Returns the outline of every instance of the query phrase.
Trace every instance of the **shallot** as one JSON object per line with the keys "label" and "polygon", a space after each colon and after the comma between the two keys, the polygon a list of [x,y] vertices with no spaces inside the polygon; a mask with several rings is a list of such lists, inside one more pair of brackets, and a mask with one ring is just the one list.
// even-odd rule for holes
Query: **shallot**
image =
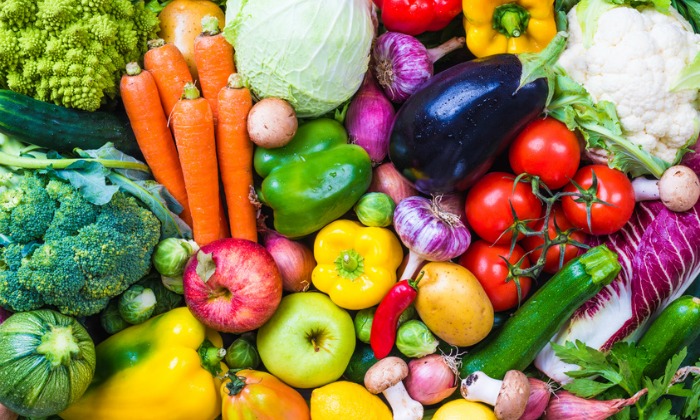
{"label": "shallot", "polygon": [[623,409],[628,406],[634,405],[641,397],[647,393],[647,389],[644,388],[628,399],[598,400],[581,398],[567,391],[559,391],[551,398],[546,410],[544,420],[604,420],[619,412]]}
{"label": "shallot", "polygon": [[311,282],[311,274],[316,265],[316,262],[313,256],[313,252],[303,243],[295,240],[289,239],[270,229],[265,229],[262,234],[262,243],[266,249],[272,256],[276,263],[281,275],[283,283],[283,290],[290,292],[300,292],[308,290]]}
{"label": "shallot", "polygon": [[401,103],[417,91],[419,87],[433,75],[434,70],[433,63],[448,53],[465,45],[465,38],[459,38],[455,37],[432,49],[428,49],[416,38],[406,34],[395,32],[386,32],[377,38],[373,51],[374,66],[373,70],[379,83],[390,100],[394,102]]}
{"label": "shallot", "polygon": [[377,85],[372,74],[368,71],[359,90],[352,100],[348,108],[345,121],[345,125],[351,142],[360,146],[368,152],[373,165],[377,165],[385,159],[388,153],[390,132],[395,113],[394,106]]}
{"label": "shallot", "polygon": [[442,209],[439,203],[435,198],[431,199],[419,196],[404,198],[397,206],[394,213],[393,225],[400,239],[409,250],[408,262],[400,278],[411,278],[414,273],[423,261],[448,261],[464,253],[471,243],[471,234],[459,217]]}
{"label": "shallot", "polygon": [[390,196],[396,204],[405,198],[418,195],[418,192],[408,180],[399,173],[391,162],[385,162],[373,169],[373,174],[371,183],[369,187],[368,191],[373,192],[381,192]]}
{"label": "shallot", "polygon": [[424,405],[430,405],[438,403],[454,393],[458,385],[457,366],[457,357],[448,355],[431,354],[421,358],[411,360],[408,364],[409,374],[404,380],[404,384],[410,397]]}

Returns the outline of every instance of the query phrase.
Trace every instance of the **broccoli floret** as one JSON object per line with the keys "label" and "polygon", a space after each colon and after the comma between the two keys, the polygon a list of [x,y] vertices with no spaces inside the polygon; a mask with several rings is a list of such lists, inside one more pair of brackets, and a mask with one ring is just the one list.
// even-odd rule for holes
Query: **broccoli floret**
{"label": "broccoli floret", "polygon": [[45,188],[45,181],[30,172],[26,172],[14,188],[3,190],[0,194],[0,233],[12,238],[14,242],[24,243],[39,240],[43,237],[52,222],[56,206],[54,201],[49,196]]}
{"label": "broccoli floret", "polygon": [[[4,189],[0,194],[8,198],[0,202],[0,214],[9,213],[9,223],[0,222],[0,233],[9,237],[13,242],[0,249],[0,306],[16,311],[35,309],[46,305],[51,306],[68,315],[85,316],[94,314],[104,309],[111,298],[120,294],[150,272],[152,252],[160,238],[160,222],[153,213],[141,206],[136,199],[118,191],[107,204],[100,206],[89,203],[69,183],[34,172],[25,174],[15,187]],[[23,237],[14,233],[15,213],[21,210],[21,215],[34,215],[33,223],[42,227],[32,227],[34,233]],[[23,225],[28,225],[31,220],[27,218]],[[37,222],[48,217],[48,222]],[[28,199],[30,190],[32,199]]]}
{"label": "broccoli floret", "polygon": [[138,60],[147,51],[147,41],[155,37],[159,28],[159,21],[155,13],[145,8],[143,1],[117,0],[6,0],[0,3],[0,80],[4,80],[7,88],[36,98],[63,106],[93,111],[105,102],[106,97],[115,97],[118,91],[119,80],[124,72],[126,63]]}

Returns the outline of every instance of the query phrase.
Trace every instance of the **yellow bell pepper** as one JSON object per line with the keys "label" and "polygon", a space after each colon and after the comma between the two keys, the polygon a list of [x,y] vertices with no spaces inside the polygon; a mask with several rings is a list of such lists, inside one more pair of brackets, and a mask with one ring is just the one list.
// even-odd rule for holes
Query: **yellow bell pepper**
{"label": "yellow bell pepper", "polygon": [[219,390],[223,375],[228,369],[221,361],[225,353],[221,336],[198,322],[186,307],[180,307],[153,318],[141,324],[132,326],[108,338],[96,347],[97,364],[94,378],[85,394],[59,415],[65,420],[160,420],[213,420],[221,414],[222,404]]}
{"label": "yellow bell pepper", "polygon": [[463,0],[464,23],[467,47],[477,58],[502,53],[511,53],[536,52],[542,50],[557,33],[553,4],[555,0]]}
{"label": "yellow bell pepper", "polygon": [[314,254],[317,264],[312,273],[312,281],[317,289],[329,295],[334,304],[346,309],[358,310],[370,307],[379,303],[382,298],[396,282],[397,278],[396,272],[403,259],[403,250],[397,236],[388,229],[377,227],[365,227],[358,222],[347,220],[337,220],[324,227],[317,235],[314,245]]}

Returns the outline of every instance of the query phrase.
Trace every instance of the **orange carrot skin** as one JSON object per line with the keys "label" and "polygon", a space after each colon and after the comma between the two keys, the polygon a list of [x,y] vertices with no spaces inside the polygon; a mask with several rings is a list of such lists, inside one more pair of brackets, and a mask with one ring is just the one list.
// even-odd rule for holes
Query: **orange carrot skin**
{"label": "orange carrot skin", "polygon": [[194,57],[198,72],[198,76],[203,96],[210,102],[215,122],[218,121],[218,95],[220,90],[226,86],[228,78],[235,70],[232,45],[220,34],[214,35],[201,34],[194,40]]}
{"label": "orange carrot skin", "polygon": [[183,99],[175,104],[171,117],[171,125],[179,154],[193,222],[193,232],[194,240],[201,246],[221,238],[221,208],[214,125],[212,112],[208,101],[201,97],[194,99]]}
{"label": "orange carrot skin", "polygon": [[192,222],[183,175],[176,147],[171,132],[167,125],[167,119],[163,110],[156,85],[152,75],[146,69],[134,75],[125,74],[120,81],[120,94],[129,120],[142,153],[153,174],[156,181],[164,186],[177,201],[184,207],[180,217],[190,226]]}
{"label": "orange carrot skin", "polygon": [[184,57],[178,48],[174,44],[169,43],[150,49],[144,54],[144,67],[152,74],[157,86],[163,107],[166,116],[170,116],[174,106],[179,100],[182,94],[185,84],[193,81],[192,77]]}
{"label": "orange carrot skin", "polygon": [[218,97],[219,105],[219,119],[217,127],[217,149],[220,169],[228,210],[229,224],[232,237],[257,241],[257,208],[250,201],[250,191],[253,184],[253,144],[248,137],[247,124],[248,113],[252,107],[252,99],[250,91],[246,88],[234,88],[226,87],[220,90]]}

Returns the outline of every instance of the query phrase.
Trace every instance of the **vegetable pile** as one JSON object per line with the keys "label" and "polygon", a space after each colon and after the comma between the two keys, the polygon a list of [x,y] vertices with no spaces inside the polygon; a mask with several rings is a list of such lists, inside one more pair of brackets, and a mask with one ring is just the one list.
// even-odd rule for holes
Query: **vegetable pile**
{"label": "vegetable pile", "polygon": [[700,8],[695,0],[146,0],[10,0],[0,4],[0,419],[192,420],[370,418],[412,420],[443,419],[697,419],[700,413]]}

